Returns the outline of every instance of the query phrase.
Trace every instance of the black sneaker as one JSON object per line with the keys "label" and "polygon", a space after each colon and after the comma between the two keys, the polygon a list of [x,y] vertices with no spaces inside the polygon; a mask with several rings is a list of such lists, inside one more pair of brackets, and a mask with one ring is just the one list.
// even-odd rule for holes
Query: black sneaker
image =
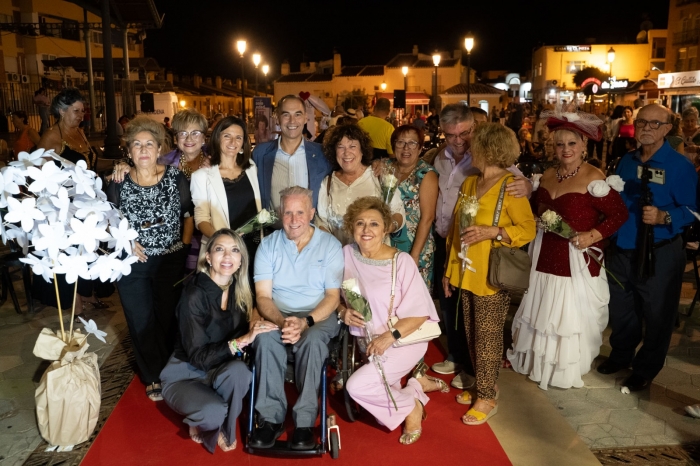
{"label": "black sneaker", "polygon": [[619,364],[609,359],[607,359],[597,367],[597,372],[604,374],[612,374],[626,368],[627,366]]}
{"label": "black sneaker", "polygon": [[250,445],[254,448],[270,448],[274,445],[276,440],[284,433],[284,428],[283,424],[278,424],[262,421],[260,425],[255,430],[251,439]]}

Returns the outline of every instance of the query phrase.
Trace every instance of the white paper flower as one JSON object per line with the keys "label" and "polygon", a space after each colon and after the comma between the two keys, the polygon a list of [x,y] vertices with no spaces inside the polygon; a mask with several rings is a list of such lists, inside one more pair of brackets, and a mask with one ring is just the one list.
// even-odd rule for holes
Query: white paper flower
{"label": "white paper flower", "polygon": [[41,251],[46,250],[50,259],[56,261],[60,251],[70,246],[63,223],[58,222],[51,225],[47,224],[39,224],[38,227],[39,235],[34,235],[32,242],[36,250]]}
{"label": "white paper flower", "polygon": [[624,188],[625,183],[619,175],[610,175],[606,180],[607,184],[612,188],[619,192],[622,192]]}
{"label": "white paper flower", "polygon": [[127,218],[122,218],[117,228],[111,227],[109,232],[114,239],[109,241],[109,247],[114,248],[115,252],[121,252],[125,249],[128,254],[132,254],[132,248],[131,241],[135,240],[138,236],[138,233],[133,229],[129,228],[129,224]]}
{"label": "white paper flower", "polygon": [[87,334],[93,334],[96,338],[104,343],[106,343],[105,337],[107,333],[98,329],[96,323],[91,318],[87,323],[83,318],[79,316],[78,317],[83,325],[85,330]]}
{"label": "white paper flower", "polygon": [[603,180],[595,180],[590,182],[587,188],[588,192],[593,196],[599,198],[605,197],[609,193],[611,189],[609,185]]}
{"label": "white paper flower", "polygon": [[50,263],[48,258],[39,258],[32,254],[28,254],[25,258],[20,258],[20,261],[27,264],[31,266],[33,273],[37,275],[41,275],[46,281],[46,282],[50,283],[53,275],[52,268],[52,264]]}
{"label": "white paper flower", "polygon": [[71,256],[64,253],[58,255],[58,261],[59,265],[55,266],[53,270],[54,274],[65,274],[65,279],[67,283],[75,283],[79,276],[87,280],[91,279],[91,275],[88,266],[88,261],[93,257],[89,256],[85,256],[76,254]]}
{"label": "white paper flower", "polygon": [[82,245],[86,251],[91,252],[95,251],[99,242],[108,240],[110,237],[104,227],[98,227],[98,217],[91,213],[83,222],[76,218],[72,218],[70,221],[70,225],[74,233],[69,238],[70,244],[77,245]]}
{"label": "white paper flower", "polygon": [[96,215],[99,221],[105,220],[105,213],[113,209],[113,207],[107,202],[97,199],[92,199],[83,195],[75,199],[73,203],[77,209],[75,213],[75,218],[83,219],[92,214]]}
{"label": "white paper flower", "polygon": [[271,220],[271,216],[269,212],[267,209],[263,209],[259,212],[258,217],[258,222],[262,224],[266,224],[267,223]]}
{"label": "white paper flower", "polygon": [[111,253],[110,257],[110,267],[113,271],[110,278],[112,282],[120,279],[124,275],[129,275],[132,269],[131,265],[138,261],[138,257],[134,255],[126,258],[122,260],[115,257],[111,257],[115,255]]}
{"label": "white paper flower", "polygon": [[4,193],[8,194],[13,195],[19,194],[20,191],[19,186],[24,186],[26,181],[25,176],[21,172],[21,171],[14,167],[6,167],[2,169],[3,181],[3,189]]}
{"label": "white paper flower", "polygon": [[50,199],[54,206],[59,209],[58,220],[63,223],[66,221],[70,206],[70,199],[67,191],[64,187],[60,187],[58,191],[56,196],[52,196]]}
{"label": "white paper flower", "polygon": [[533,191],[538,189],[542,175],[543,174],[533,174],[531,178],[531,180],[533,187]]}
{"label": "white paper flower", "polygon": [[34,225],[34,220],[44,220],[46,215],[36,208],[36,199],[32,197],[21,200],[21,202],[14,198],[7,198],[9,211],[5,216],[5,221],[12,223],[21,222],[22,229],[26,232],[30,232]]}
{"label": "white paper flower", "polygon": [[27,168],[27,175],[34,180],[29,186],[28,188],[31,192],[38,193],[45,189],[51,194],[56,194],[61,184],[67,180],[69,175],[66,171],[62,170],[54,163],[48,163],[43,165],[41,169],[32,166]]}
{"label": "white paper flower", "polygon": [[9,224],[6,229],[4,235],[8,240],[15,240],[19,246],[23,248],[23,254],[27,255],[29,242],[29,237],[28,233],[24,231],[19,227],[15,225]]}
{"label": "white paper flower", "polygon": [[41,166],[45,164],[47,160],[45,157],[48,157],[53,151],[53,150],[46,152],[44,148],[40,148],[31,153],[23,152],[19,153],[16,161],[11,161],[8,165],[19,168],[21,170],[25,170],[29,167]]}
{"label": "white paper flower", "polygon": [[77,162],[77,163],[72,172],[71,177],[74,183],[76,191],[76,194],[85,194],[92,198],[96,196],[94,188],[95,182],[95,173],[91,171],[87,170],[87,166],[85,161],[81,160]]}

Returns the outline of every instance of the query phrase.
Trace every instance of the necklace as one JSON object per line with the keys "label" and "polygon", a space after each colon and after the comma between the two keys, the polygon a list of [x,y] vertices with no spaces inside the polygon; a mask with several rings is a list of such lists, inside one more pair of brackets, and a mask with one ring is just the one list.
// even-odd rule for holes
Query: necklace
{"label": "necklace", "polygon": [[[189,165],[190,162],[186,161],[184,152],[181,152],[179,160],[179,168],[188,180],[193,172],[193,171]],[[193,161],[199,160],[197,169],[201,168],[204,160],[204,156],[202,150],[199,154]]]}
{"label": "necklace", "polygon": [[556,174],[557,179],[559,183],[560,183],[565,180],[573,177],[577,175],[582,164],[580,164],[572,173],[565,175],[560,175],[559,170],[560,169],[557,169]]}

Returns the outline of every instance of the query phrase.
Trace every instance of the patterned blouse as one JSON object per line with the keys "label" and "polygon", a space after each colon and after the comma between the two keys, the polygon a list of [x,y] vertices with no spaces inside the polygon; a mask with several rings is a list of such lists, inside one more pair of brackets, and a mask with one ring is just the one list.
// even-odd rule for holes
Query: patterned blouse
{"label": "patterned blouse", "polygon": [[185,177],[177,168],[167,165],[160,181],[152,186],[141,186],[135,183],[129,174],[122,183],[111,183],[107,188],[108,200],[114,204],[125,216],[128,220],[131,228],[135,229],[139,235],[136,240],[144,247],[146,256],[161,255],[176,251],[183,247],[182,239],[182,219],[193,215],[193,206],[188,182]]}

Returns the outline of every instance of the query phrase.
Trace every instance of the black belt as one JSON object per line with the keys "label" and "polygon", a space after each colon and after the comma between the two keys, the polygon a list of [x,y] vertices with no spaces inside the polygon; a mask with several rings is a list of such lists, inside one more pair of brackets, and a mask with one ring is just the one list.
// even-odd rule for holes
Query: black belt
{"label": "black belt", "polygon": [[662,240],[658,242],[654,243],[653,247],[654,249],[658,249],[662,247],[670,244],[680,239],[681,235],[679,234],[669,239]]}

